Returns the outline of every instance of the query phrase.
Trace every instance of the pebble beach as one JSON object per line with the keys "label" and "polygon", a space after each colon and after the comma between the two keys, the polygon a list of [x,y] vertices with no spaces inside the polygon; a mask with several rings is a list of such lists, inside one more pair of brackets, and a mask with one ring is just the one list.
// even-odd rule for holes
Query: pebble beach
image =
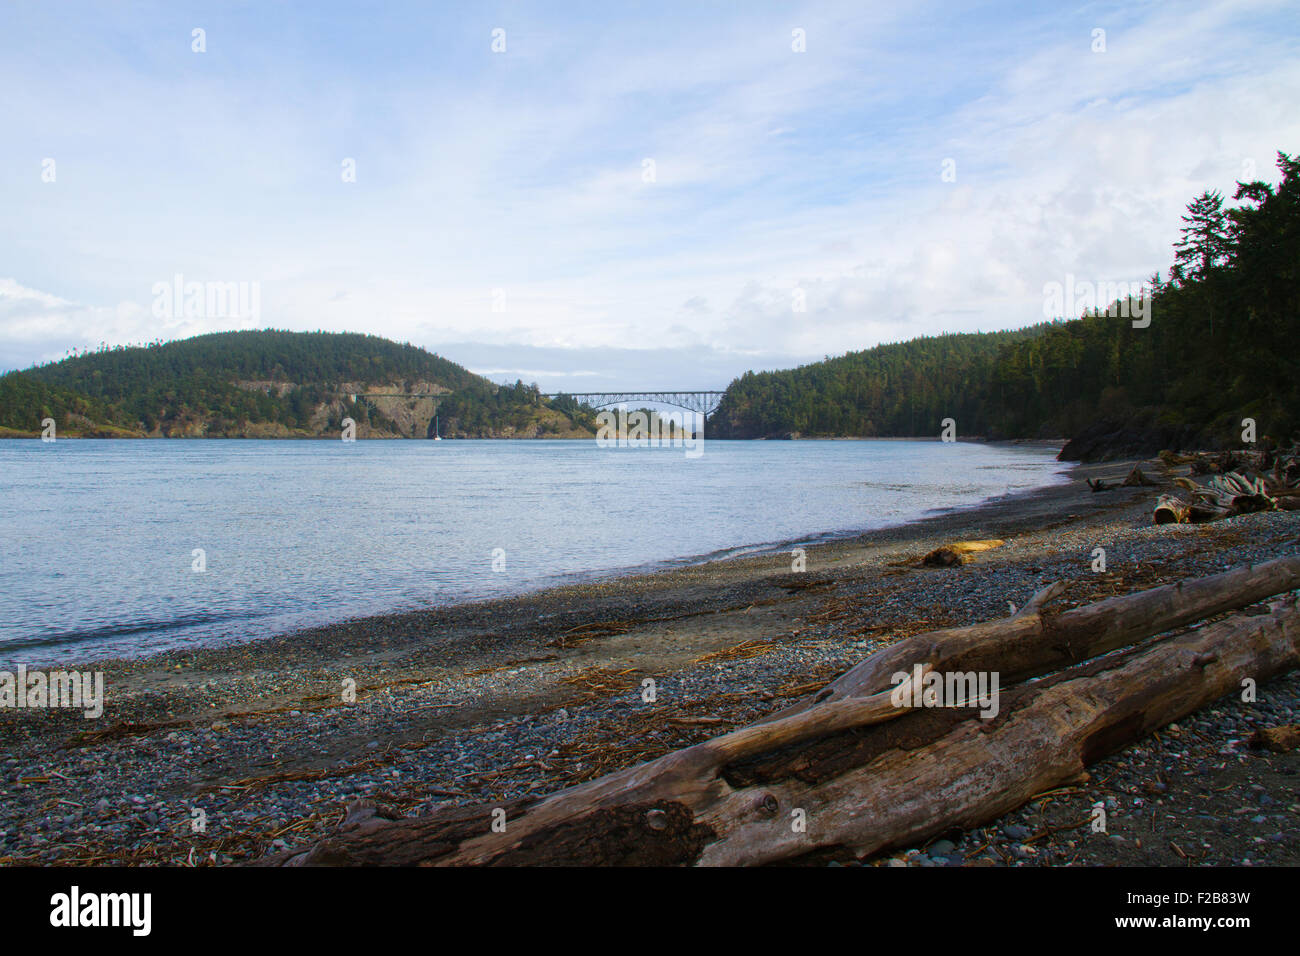
{"label": "pebble beach", "polygon": [[[1058,606],[1069,607],[1298,552],[1300,512],[1262,512],[1202,525],[1153,525],[1154,487],[1092,492],[1085,479],[1123,477],[1134,461],[1071,466],[1068,482],[850,538],[448,608],[366,618],[249,643],[77,666],[105,672],[105,713],[93,721],[71,711],[0,710],[0,864],[238,865],[308,845],[335,830],[352,801],[368,799],[393,814],[418,814],[448,802],[478,803],[542,795],[703,740],[774,712],[819,688],[875,650],[918,633],[1002,617],[1054,580],[1067,584]],[[867,859],[831,859],[833,865],[903,866],[1166,865],[1294,865],[1300,863],[1300,754],[1254,749],[1249,738],[1258,729],[1300,722],[1300,671],[1263,684],[1254,704],[1228,697],[1093,765],[1088,776],[981,827]],[[947,542],[996,538],[1006,542],[960,567],[922,568],[919,557]],[[1089,811],[1099,803],[1107,809],[1107,832],[1091,832]],[[1139,462],[1149,477],[1167,477],[1160,462]],[[1106,550],[1106,570],[1095,571],[1095,549]],[[804,569],[793,570],[793,548],[802,547]]]}

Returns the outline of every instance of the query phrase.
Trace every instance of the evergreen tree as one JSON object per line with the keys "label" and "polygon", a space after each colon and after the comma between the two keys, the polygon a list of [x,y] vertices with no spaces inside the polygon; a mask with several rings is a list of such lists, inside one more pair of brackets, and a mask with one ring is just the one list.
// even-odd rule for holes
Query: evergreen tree
{"label": "evergreen tree", "polygon": [[1177,263],[1183,267],[1181,273],[1199,281],[1208,277],[1212,269],[1226,258],[1230,246],[1228,213],[1222,208],[1223,198],[1218,192],[1207,191],[1188,205],[1188,214],[1181,218],[1186,225],[1181,229],[1182,238],[1175,246]]}

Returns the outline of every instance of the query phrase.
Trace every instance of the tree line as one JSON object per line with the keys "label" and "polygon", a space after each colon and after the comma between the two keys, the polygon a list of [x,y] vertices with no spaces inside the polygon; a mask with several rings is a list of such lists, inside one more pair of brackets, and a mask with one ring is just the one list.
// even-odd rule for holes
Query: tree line
{"label": "tree line", "polygon": [[[313,434],[336,430],[344,416],[382,432],[396,433],[399,427],[371,400],[352,390],[366,385],[395,385],[404,392],[438,385],[453,393],[440,401],[439,416],[458,416],[484,432],[525,426],[536,419],[535,409],[552,407],[533,385],[499,386],[455,363],[413,345],[364,334],[265,330],[216,333],[178,341],[102,348],[0,377],[0,427],[34,433],[44,418],[54,418],[60,431],[83,432],[100,425],[165,436],[199,421],[208,435],[239,435],[251,425],[277,424],[294,433]],[[573,400],[557,407],[582,415]]]}
{"label": "tree line", "polygon": [[[1300,430],[1300,381],[1296,374],[1293,339],[1300,297],[1300,159],[1279,152],[1280,183],[1239,182],[1230,208],[1220,193],[1207,191],[1189,203],[1168,277],[1151,276],[1140,301],[1100,302],[1077,318],[1042,323],[1014,332],[937,335],[852,353],[792,370],[744,375],[731,384],[710,424],[712,437],[912,436],[937,435],[943,418],[954,418],[961,433],[999,438],[1061,438],[1109,428],[1141,431],[1148,446],[1215,446],[1239,441],[1243,418],[1255,419],[1261,434],[1286,443]],[[1147,315],[1140,321],[1131,318],[1141,307]]]}

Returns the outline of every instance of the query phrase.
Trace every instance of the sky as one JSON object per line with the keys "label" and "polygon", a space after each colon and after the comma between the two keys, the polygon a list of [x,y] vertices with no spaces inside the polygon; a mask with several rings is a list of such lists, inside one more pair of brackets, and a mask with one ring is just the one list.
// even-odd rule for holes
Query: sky
{"label": "sky", "polygon": [[[0,0],[0,370],[27,367],[78,350],[250,327],[369,332],[426,347],[498,381],[538,382],[544,390],[720,388],[746,370],[781,368],[919,335],[1022,327],[1044,319],[1047,283],[1137,281],[1168,267],[1186,203],[1206,188],[1232,194],[1236,180],[1276,180],[1275,151],[1300,152],[1300,20],[1294,2],[952,3],[583,2],[417,3],[79,3]],[[247,282],[244,308],[208,293]],[[188,310],[167,289],[200,290]]]}

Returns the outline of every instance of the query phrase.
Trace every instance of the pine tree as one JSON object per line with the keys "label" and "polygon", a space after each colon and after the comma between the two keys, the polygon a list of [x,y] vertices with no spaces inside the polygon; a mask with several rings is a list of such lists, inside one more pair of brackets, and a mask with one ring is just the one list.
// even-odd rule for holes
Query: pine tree
{"label": "pine tree", "polygon": [[1207,191],[1188,205],[1188,214],[1181,218],[1186,225],[1181,229],[1182,239],[1175,244],[1177,264],[1185,267],[1180,272],[1194,279],[1205,279],[1213,268],[1225,260],[1230,249],[1228,213],[1222,208],[1223,196],[1216,191]]}

